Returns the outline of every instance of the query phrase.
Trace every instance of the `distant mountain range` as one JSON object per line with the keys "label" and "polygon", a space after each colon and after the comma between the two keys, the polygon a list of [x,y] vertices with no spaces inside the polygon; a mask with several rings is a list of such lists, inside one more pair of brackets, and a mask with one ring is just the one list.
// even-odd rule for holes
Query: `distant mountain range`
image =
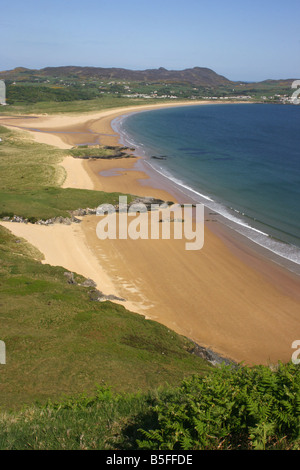
{"label": "distant mountain range", "polygon": [[143,82],[154,82],[158,81],[179,82],[194,84],[200,86],[217,86],[231,84],[230,80],[208,68],[200,67],[196,67],[183,70],[168,70],[162,67],[158,69],[149,69],[140,71],[121,68],[82,67],[78,66],[62,66],[60,67],[48,67],[38,70],[30,69],[19,67],[13,70],[0,72],[0,79],[14,79],[21,76],[32,75],[51,77],[58,77],[62,78],[74,76],[79,79],[91,79],[93,78],[107,80],[119,80]]}
{"label": "distant mountain range", "polygon": [[4,71],[0,72],[0,79],[7,80],[14,80],[29,81],[37,77],[59,78],[60,79],[73,78],[79,80],[86,80],[90,79],[101,80],[116,80],[132,82],[142,82],[149,83],[157,82],[180,83],[198,86],[205,86],[215,88],[220,86],[224,86],[240,84],[256,86],[262,85],[271,86],[290,87],[294,79],[266,80],[259,82],[254,82],[232,81],[208,68],[202,67],[197,67],[180,70],[168,70],[162,67],[156,69],[136,70],[132,70],[121,68],[107,68],[84,66],[61,66],[57,67],[48,67],[41,69],[30,69],[22,67],[18,67],[12,70]]}

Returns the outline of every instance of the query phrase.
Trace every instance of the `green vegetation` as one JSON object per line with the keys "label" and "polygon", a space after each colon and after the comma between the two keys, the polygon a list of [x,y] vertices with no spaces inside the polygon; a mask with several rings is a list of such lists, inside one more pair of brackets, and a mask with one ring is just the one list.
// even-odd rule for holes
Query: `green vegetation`
{"label": "green vegetation", "polygon": [[0,126],[0,136],[2,140],[0,143],[0,172],[1,176],[0,185],[0,189],[6,191],[11,192],[16,190],[37,189],[47,186],[55,186],[59,187],[63,182],[65,178],[65,170],[58,165],[67,154],[65,150],[61,150],[49,145],[36,143],[29,137],[27,133],[20,131],[12,131]]}
{"label": "green vegetation", "polygon": [[8,84],[7,88],[8,104],[21,103],[32,103],[52,101],[62,102],[66,101],[85,100],[93,99],[97,96],[97,92],[94,88],[90,87],[86,89],[79,86],[66,87],[60,86],[51,86],[35,85],[31,86],[30,84],[22,85],[21,84],[15,85]]}
{"label": "green vegetation", "polygon": [[185,380],[180,388],[167,400],[159,398],[152,409],[154,415],[157,419],[156,426],[150,430],[142,430],[144,440],[138,440],[139,448],[164,450],[177,449],[245,449],[252,448],[261,450],[270,449],[296,448],[300,450],[300,369],[295,365],[291,363],[285,365],[280,364],[272,369],[264,366],[231,368],[227,366],[216,370],[204,377],[195,377]]}
{"label": "green vegetation", "polygon": [[221,85],[215,87],[207,86],[196,86],[185,83],[172,83],[156,82],[152,83],[136,82],[128,82],[128,85],[113,85],[101,82],[101,88],[94,89],[94,84],[86,81],[84,91],[80,83],[70,91],[69,86],[65,83],[56,88],[46,85],[39,87],[30,82],[25,85],[7,85],[7,102],[9,106],[1,108],[1,114],[16,113],[48,113],[97,111],[109,108],[147,104],[158,104],[183,100],[194,100],[223,99],[236,100],[243,99],[248,101],[271,102],[280,102],[285,98],[291,97],[291,83],[279,82],[244,83]]}
{"label": "green vegetation", "polygon": [[250,450],[300,450],[300,379],[299,368],[291,364],[280,364],[273,370],[263,366],[251,368],[245,366],[236,368],[230,366],[214,369],[210,373],[203,376],[196,375],[184,380],[179,387],[169,387],[145,393],[113,393],[108,387],[99,387],[92,395],[82,394],[47,403],[43,406],[31,406],[19,412],[7,412],[0,414],[0,449],[64,449],[149,450],[225,450],[229,449]]}
{"label": "green vegetation", "polygon": [[291,88],[292,80],[268,80],[256,83],[236,82],[230,81],[206,69],[196,68],[178,72],[169,72],[164,69],[140,72],[128,71],[120,69],[107,69],[72,67],[59,67],[40,70],[15,69],[9,72],[0,72],[0,78],[4,79],[7,87],[7,102],[9,106],[1,110],[2,114],[11,113],[36,113],[83,112],[115,107],[164,102],[178,100],[208,100],[212,99],[241,100],[264,102],[287,102],[291,95]]}
{"label": "green vegetation", "polygon": [[[91,100],[82,100],[78,99],[71,101],[39,101],[35,103],[27,102],[15,102],[7,106],[1,106],[0,110],[2,115],[11,114],[41,114],[45,113],[49,114],[68,113],[81,113],[97,111],[97,112],[106,109],[129,106],[133,106],[145,104],[149,104],[149,100],[145,99],[127,98],[118,97],[117,95],[112,95],[108,94]],[[160,102],[159,100],[151,101],[151,104],[155,104],[155,102]]]}
{"label": "green vegetation", "polygon": [[0,367],[0,408],[20,407],[26,403],[30,404],[37,400],[58,399],[61,395],[86,391],[91,392],[97,384],[101,385],[106,384],[119,391],[147,390],[166,383],[175,384],[185,376],[194,373],[206,372],[210,369],[206,362],[189,352],[193,350],[193,343],[157,323],[147,320],[141,315],[128,312],[123,306],[106,301],[104,302],[94,301],[94,288],[82,285],[85,279],[75,274],[76,284],[69,283],[64,268],[40,264],[42,255],[23,240],[15,237],[7,230],[0,226],[0,326],[1,340],[5,341],[7,350],[7,364]]}
{"label": "green vegetation", "polygon": [[69,151],[69,154],[76,158],[91,158],[96,157],[107,158],[120,157],[124,158],[134,156],[130,153],[130,149],[126,147],[104,146],[93,145],[93,146],[82,145],[78,147],[74,148]]}
{"label": "green vegetation", "polygon": [[[0,135],[2,139],[0,143],[0,217],[12,217],[16,215],[28,219],[33,222],[39,219],[44,220],[55,217],[70,217],[70,211],[87,207],[94,208],[101,204],[106,203],[117,204],[119,193],[106,193],[98,191],[64,188],[60,187],[65,177],[65,170],[59,164],[65,156],[71,153],[45,144],[40,144],[33,141],[23,132],[12,131],[0,126]],[[114,151],[103,149],[96,150],[105,156],[110,155]],[[89,153],[89,149],[78,149],[78,152]]]}
{"label": "green vegetation", "polygon": [[[68,188],[63,189],[61,188],[45,187],[38,190],[17,190],[9,192],[0,191],[0,217],[12,217],[16,215],[28,220],[33,223],[39,220],[45,220],[57,217],[70,217],[71,212],[81,208],[95,208],[99,205],[104,204],[117,204],[119,200],[119,193],[106,193],[99,191],[84,190]],[[132,196],[128,195],[128,201],[130,202]]]}

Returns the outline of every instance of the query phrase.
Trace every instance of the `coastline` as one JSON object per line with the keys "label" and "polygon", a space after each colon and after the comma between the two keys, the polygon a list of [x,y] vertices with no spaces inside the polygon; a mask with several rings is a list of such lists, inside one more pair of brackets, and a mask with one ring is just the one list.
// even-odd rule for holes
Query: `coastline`
{"label": "coastline", "polygon": [[[132,310],[162,323],[199,344],[237,362],[244,361],[249,364],[288,361],[292,355],[291,343],[296,339],[299,328],[298,314],[300,305],[299,278],[266,258],[264,254],[220,224],[206,211],[204,248],[197,252],[188,252],[183,249],[184,240],[112,240],[100,242],[96,236],[97,216],[85,216],[80,225],[80,236],[75,234],[78,249],[84,243],[89,253],[109,278],[112,286],[117,286],[116,293],[127,299],[132,306]],[[68,156],[63,163],[68,175],[63,187],[82,187],[110,192],[116,191],[180,202],[182,196],[172,184],[164,181],[148,169],[141,158],[113,160],[89,160],[79,161]],[[116,117],[150,108],[141,106],[79,116],[42,117],[41,122],[34,120],[40,131],[32,131],[31,123],[26,119],[26,127],[19,126],[22,121],[9,120],[11,124],[32,132],[35,139],[67,149],[86,138],[100,140],[102,145],[119,145],[119,137],[110,124]],[[104,176],[99,173],[113,170],[112,176]],[[58,227],[53,226],[53,237],[58,237]],[[170,106],[182,106],[187,104],[171,103]],[[46,258],[51,265],[55,259]]]}
{"label": "coastline", "polygon": [[[203,249],[192,254],[185,251],[181,240],[168,240],[168,244],[158,240],[114,241],[102,245],[109,261],[105,266],[112,276],[117,271],[116,282],[121,278],[135,283],[135,289],[144,293],[153,302],[145,305],[151,318],[192,339],[197,343],[237,362],[244,361],[249,364],[275,362],[279,360],[288,361],[291,356],[291,338],[297,335],[299,325],[298,314],[300,305],[299,284],[299,277],[265,257],[264,253],[258,251],[254,244],[218,223],[208,214],[211,220],[205,222],[205,240]],[[121,164],[125,171],[117,176],[99,176],[98,172],[105,169],[120,168],[120,162],[94,162],[90,161],[88,171],[94,172],[93,177],[99,181],[99,189],[110,191],[127,189],[125,183],[135,178],[132,169],[134,163],[125,161]],[[155,195],[162,198],[160,185],[157,180],[152,187],[157,188],[154,193],[148,193],[149,183],[154,181],[148,176],[147,183],[134,186],[135,192],[141,195]],[[95,235],[95,224],[86,231],[88,242],[91,248],[99,243]],[[178,200],[170,187],[164,187],[169,195],[168,200]],[[121,295],[129,296],[125,288]]]}
{"label": "coastline", "polygon": [[[280,234],[268,231],[269,227],[259,220],[256,215],[249,216],[242,211],[238,211],[234,203],[225,203],[218,197],[212,195],[208,196],[209,192],[200,189],[187,179],[182,179],[182,175],[173,169],[168,169],[168,165],[159,161],[159,157],[150,157],[156,150],[146,149],[142,139],[140,144],[136,144],[132,139],[132,134],[127,135],[126,121],[127,114],[124,118],[120,117],[112,121],[112,128],[121,135],[120,144],[126,146],[132,146],[136,148],[134,154],[143,156],[136,166],[147,174],[151,173],[154,176],[153,181],[160,181],[162,187],[167,187],[171,190],[175,191],[181,203],[188,201],[195,204],[199,203],[204,205],[207,209],[207,213],[214,213],[215,217],[219,223],[228,227],[240,234],[242,238],[247,238],[259,252],[263,253],[266,257],[271,259],[276,263],[299,275],[300,275],[300,247],[295,243],[282,238]],[[137,135],[134,139],[139,143],[141,138]],[[169,150],[161,150],[162,154]],[[147,185],[147,180],[142,182]],[[185,145],[189,145],[186,140]]]}

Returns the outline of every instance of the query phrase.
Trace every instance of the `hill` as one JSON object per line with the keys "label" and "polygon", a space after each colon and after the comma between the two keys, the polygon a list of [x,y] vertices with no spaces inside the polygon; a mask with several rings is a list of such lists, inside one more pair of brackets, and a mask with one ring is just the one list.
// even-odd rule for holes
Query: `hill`
{"label": "hill", "polygon": [[47,67],[40,70],[34,70],[18,67],[13,70],[0,72],[0,78],[5,79],[15,79],[21,76],[27,77],[30,75],[49,77],[57,77],[64,78],[73,76],[79,79],[90,79],[119,80],[145,82],[150,82],[163,81],[189,83],[202,86],[216,86],[230,84],[229,80],[210,69],[202,67],[196,67],[183,70],[168,70],[162,67],[158,69],[149,69],[140,71],[121,68],[82,67],[78,66],[64,66],[60,67]]}
{"label": "hill", "polygon": [[[251,82],[231,81],[207,67],[197,67],[180,70],[169,70],[165,68],[141,70],[132,70],[120,68],[83,67],[77,66],[62,66],[58,67],[47,67],[40,70],[29,69],[22,67],[18,67],[12,70],[0,72],[0,79],[5,80],[6,88],[6,104],[14,107],[14,112],[26,113],[51,112],[75,112],[75,108],[91,110],[106,107],[115,107],[131,105],[133,99],[136,104],[142,104],[150,99],[154,103],[163,100],[202,100],[217,99],[279,103],[289,103],[292,93],[292,79],[266,80],[259,82]],[[9,111],[1,109],[2,114]],[[59,105],[65,101],[66,105]]]}

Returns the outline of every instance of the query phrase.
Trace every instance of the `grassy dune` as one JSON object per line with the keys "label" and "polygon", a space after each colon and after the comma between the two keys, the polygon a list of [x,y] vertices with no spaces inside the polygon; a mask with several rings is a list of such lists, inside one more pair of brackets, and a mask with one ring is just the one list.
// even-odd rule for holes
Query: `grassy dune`
{"label": "grassy dune", "polygon": [[[71,211],[81,208],[89,207],[93,208],[104,203],[116,204],[118,200],[118,193],[106,193],[97,191],[66,188],[60,187],[66,177],[65,170],[59,164],[68,153],[66,150],[61,150],[49,145],[36,143],[24,132],[18,131],[12,131],[0,126],[0,136],[2,140],[0,144],[0,217],[16,215],[33,220],[44,219],[61,216],[65,217],[69,216]],[[103,150],[104,156],[108,156],[113,152],[110,150]]]}

